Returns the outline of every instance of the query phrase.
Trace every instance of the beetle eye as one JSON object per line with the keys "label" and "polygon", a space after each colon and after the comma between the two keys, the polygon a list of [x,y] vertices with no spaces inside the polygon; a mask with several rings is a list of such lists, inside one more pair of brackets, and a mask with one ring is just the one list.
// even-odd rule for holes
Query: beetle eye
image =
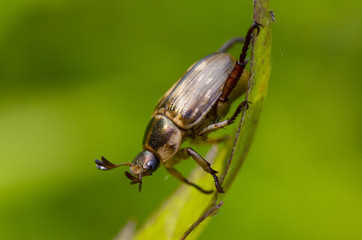
{"label": "beetle eye", "polygon": [[159,164],[159,160],[155,157],[150,159],[145,163],[144,168],[147,169],[149,172],[153,172],[158,168]]}

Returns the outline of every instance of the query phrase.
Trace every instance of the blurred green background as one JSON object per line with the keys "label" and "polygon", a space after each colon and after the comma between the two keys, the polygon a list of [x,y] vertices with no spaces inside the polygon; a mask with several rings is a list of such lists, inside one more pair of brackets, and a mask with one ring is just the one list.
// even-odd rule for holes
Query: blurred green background
{"label": "blurred green background", "polygon": [[[143,133],[156,102],[193,62],[214,51],[229,38],[244,34],[252,21],[252,1],[168,1],[22,0],[0,1],[0,170],[0,239],[112,239],[130,218],[141,224],[180,184],[162,169],[146,180],[141,195],[123,175],[123,170],[103,172],[97,170],[93,161],[103,155],[115,162],[131,161],[140,150]],[[273,26],[272,70],[268,94],[254,144],[241,172],[226,197],[223,207],[202,235],[200,239],[362,239],[362,137],[361,94],[362,22],[360,1],[297,1],[271,1],[277,20]],[[178,168],[186,171],[196,165],[189,161]]]}

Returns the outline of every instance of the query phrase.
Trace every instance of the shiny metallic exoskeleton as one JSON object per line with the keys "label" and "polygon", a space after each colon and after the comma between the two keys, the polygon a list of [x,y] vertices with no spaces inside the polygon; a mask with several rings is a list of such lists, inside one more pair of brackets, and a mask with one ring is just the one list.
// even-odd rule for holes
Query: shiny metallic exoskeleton
{"label": "shiny metallic exoskeleton", "polygon": [[[247,90],[249,75],[245,68],[247,51],[255,29],[259,31],[260,24],[254,23],[249,29],[245,38],[234,38],[224,44],[218,52],[209,55],[193,64],[187,71],[158,102],[146,129],[143,141],[143,151],[137,155],[131,163],[113,164],[102,157],[102,161],[96,160],[97,167],[102,170],[107,170],[122,166],[130,166],[130,172],[125,173],[132,183],[138,183],[141,191],[142,177],[150,175],[162,164],[171,175],[205,193],[209,193],[213,191],[207,191],[183,177],[173,166],[182,159],[186,159],[190,157],[196,161],[199,166],[213,177],[217,191],[221,193],[224,192],[214,169],[212,169],[210,163],[191,148],[181,148],[181,144],[186,140],[204,141],[209,133],[232,124],[243,108],[248,109],[248,102],[243,101],[237,108],[233,115],[228,120],[220,121],[226,116],[233,101]],[[245,42],[238,61],[226,51],[237,42]]]}

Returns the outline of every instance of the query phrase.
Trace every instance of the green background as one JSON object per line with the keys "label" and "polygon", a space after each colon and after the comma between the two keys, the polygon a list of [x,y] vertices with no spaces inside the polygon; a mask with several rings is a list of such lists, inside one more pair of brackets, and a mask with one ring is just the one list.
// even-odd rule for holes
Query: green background
{"label": "green background", "polygon": [[[161,169],[152,177],[145,179],[142,194],[123,176],[123,169],[106,172],[97,171],[93,160],[103,155],[113,162],[130,162],[140,150],[143,133],[156,102],[193,62],[214,51],[229,38],[244,34],[252,22],[252,1],[163,1],[27,0],[2,1],[0,5],[0,226],[0,239],[112,239],[130,218],[141,224],[181,184]],[[272,68],[268,94],[256,137],[246,163],[226,197],[223,206],[202,235],[200,239],[362,239],[362,136],[361,95],[362,22],[360,1],[284,1],[270,2],[277,20],[273,26]],[[196,165],[188,161],[178,167],[185,172]]]}

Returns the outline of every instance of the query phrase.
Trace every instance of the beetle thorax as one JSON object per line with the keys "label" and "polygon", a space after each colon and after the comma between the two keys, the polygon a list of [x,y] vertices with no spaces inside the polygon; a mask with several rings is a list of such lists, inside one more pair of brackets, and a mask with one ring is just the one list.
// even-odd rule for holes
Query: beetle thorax
{"label": "beetle thorax", "polygon": [[144,149],[152,152],[157,155],[159,159],[163,162],[167,161],[175,155],[178,151],[182,142],[182,132],[171,120],[166,117],[162,115],[155,115],[150,121],[147,127],[144,137],[143,141],[143,145]]}

